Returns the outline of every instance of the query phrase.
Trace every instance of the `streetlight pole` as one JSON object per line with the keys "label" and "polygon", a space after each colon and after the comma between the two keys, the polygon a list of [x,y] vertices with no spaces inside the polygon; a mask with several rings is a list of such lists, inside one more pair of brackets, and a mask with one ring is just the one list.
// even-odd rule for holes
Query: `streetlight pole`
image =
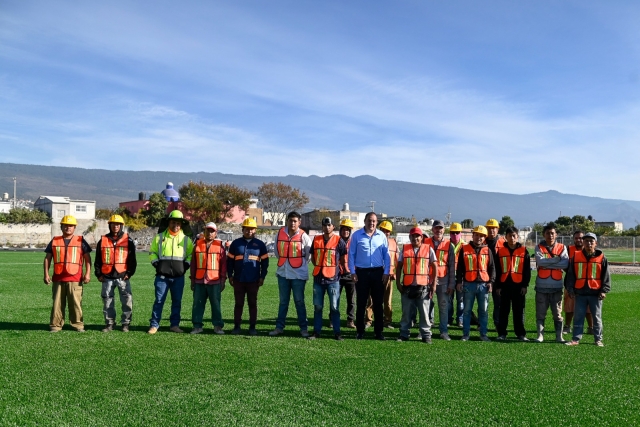
{"label": "streetlight pole", "polygon": [[17,179],[15,176],[13,179],[14,187],[13,196],[13,209],[16,209],[17,205],[16,190],[16,185]]}

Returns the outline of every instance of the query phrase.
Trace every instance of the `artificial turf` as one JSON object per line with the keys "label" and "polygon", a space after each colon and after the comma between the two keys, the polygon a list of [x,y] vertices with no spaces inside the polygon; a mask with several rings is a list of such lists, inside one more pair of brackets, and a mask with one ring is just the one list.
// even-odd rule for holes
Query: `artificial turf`
{"label": "artificial turf", "polygon": [[[512,338],[505,342],[480,342],[475,331],[470,342],[460,342],[461,330],[455,327],[450,330],[453,341],[447,342],[435,338],[431,346],[414,339],[408,342],[355,340],[353,330],[344,329],[345,342],[333,341],[330,329],[322,331],[327,338],[310,341],[301,338],[295,320],[295,309],[291,301],[285,336],[269,338],[279,306],[274,264],[259,297],[259,337],[213,335],[210,322],[202,335],[168,333],[166,319],[157,335],[146,335],[153,299],[153,274],[145,253],[139,253],[140,268],[133,278],[134,314],[131,333],[102,333],[103,322],[99,283],[94,280],[85,287],[83,306],[87,332],[82,334],[66,329],[54,335],[48,332],[51,292],[42,282],[42,253],[1,252],[0,263],[0,425],[158,425],[262,425],[289,426],[309,425],[632,425],[640,423],[640,340],[639,331],[640,278],[633,276],[613,276],[613,287],[604,304],[604,349],[593,346],[593,337],[587,334],[578,348],[553,343],[552,321],[548,315],[545,343],[521,343]],[[223,292],[223,313],[227,332],[232,326],[233,295],[229,288]],[[533,288],[527,298],[526,327],[531,332],[535,325]],[[190,331],[191,293],[185,291],[182,327]],[[306,300],[309,320],[313,317],[312,287],[307,283]],[[394,297],[394,321],[400,318],[399,299]],[[388,338],[397,338],[397,329],[384,331]],[[168,318],[169,304],[165,306],[164,318]]]}

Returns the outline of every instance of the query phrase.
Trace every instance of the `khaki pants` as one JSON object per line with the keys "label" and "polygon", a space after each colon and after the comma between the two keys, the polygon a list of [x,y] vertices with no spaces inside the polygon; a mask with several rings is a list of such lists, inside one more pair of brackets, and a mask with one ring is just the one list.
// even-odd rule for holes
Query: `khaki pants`
{"label": "khaki pants", "polygon": [[65,307],[68,301],[69,313],[69,321],[72,327],[78,330],[84,329],[82,307],[81,308],[83,288],[79,282],[52,282],[52,288],[53,306],[52,306],[50,322],[50,329],[55,330],[61,330],[64,324],[65,314]]}
{"label": "khaki pants", "polygon": [[561,289],[559,291],[551,293],[546,293],[536,292],[535,298],[536,304],[536,320],[539,322],[544,322],[548,309],[551,308],[552,317],[555,322],[563,322],[562,311],[562,301],[563,293]]}
{"label": "khaki pants", "polygon": [[[384,325],[386,326],[392,323],[392,302],[393,284],[390,279],[387,285],[384,290],[383,309],[384,307]],[[373,306],[371,298],[369,298],[366,309],[365,318],[365,323],[372,323],[373,315]]]}

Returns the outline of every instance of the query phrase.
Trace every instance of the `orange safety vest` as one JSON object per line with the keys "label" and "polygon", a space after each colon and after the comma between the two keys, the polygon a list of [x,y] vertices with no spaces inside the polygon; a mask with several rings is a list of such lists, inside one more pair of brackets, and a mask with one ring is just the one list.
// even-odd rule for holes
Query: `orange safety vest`
{"label": "orange safety vest", "polygon": [[54,273],[59,275],[65,272],[70,275],[76,275],[80,270],[83,262],[82,255],[82,236],[72,236],[68,245],[66,245],[62,236],[53,237],[52,244],[52,252],[54,264]]}
{"label": "orange safety vest", "polygon": [[502,269],[502,275],[499,281],[504,282],[508,279],[509,275],[514,283],[521,283],[523,278],[524,260],[526,254],[526,250],[524,246],[515,249],[512,255],[507,246],[504,246],[499,249],[498,254]]}
{"label": "orange safety vest", "polygon": [[488,282],[490,279],[489,275],[487,271],[489,258],[489,249],[486,245],[480,249],[479,260],[475,250],[470,244],[465,244],[463,247],[463,251],[466,269],[464,281],[469,282],[474,282],[478,278],[478,274],[480,275],[480,279],[484,282]]}
{"label": "orange safety vest", "polygon": [[577,251],[577,249],[575,245],[572,245],[568,246],[568,253],[570,261],[574,256]]}
{"label": "orange safety vest", "polygon": [[576,289],[582,289],[586,283],[591,290],[598,290],[602,287],[601,279],[602,263],[605,256],[601,253],[599,256],[591,257],[588,261],[583,251],[576,251],[574,258],[574,270],[576,279],[575,286]]}
{"label": "orange safety vest", "polygon": [[[437,264],[437,277],[442,278],[446,276],[448,272],[448,261],[450,248],[450,244],[451,244],[449,240],[442,240],[435,251],[436,258]],[[434,247],[433,238],[429,238],[424,242]]]}
{"label": "orange safety vest", "polygon": [[302,266],[303,262],[303,249],[302,236],[304,235],[304,231],[300,229],[291,239],[282,227],[278,233],[276,245],[278,256],[278,267],[282,266],[288,260],[292,268],[298,268]]}
{"label": "orange safety vest", "polygon": [[101,240],[101,248],[102,266],[101,270],[102,274],[110,274],[115,267],[116,273],[121,273],[125,272],[127,267],[126,263],[128,255],[128,234],[124,233],[120,239],[114,243],[112,239],[108,238],[107,236],[103,236]]}
{"label": "orange safety vest", "polygon": [[421,244],[417,254],[415,252],[412,244],[408,243],[403,246],[403,286],[409,286],[415,283],[416,285],[425,286],[428,284],[429,264],[429,258],[431,246],[425,243]]}
{"label": "orange safety vest", "polygon": [[[538,277],[542,279],[546,279],[550,277],[554,280],[562,280],[563,274],[563,270],[559,269],[550,269],[542,267],[537,268],[538,273]],[[550,254],[546,246],[538,245],[542,254],[544,258],[551,258],[551,255],[560,255],[564,249],[564,245],[559,243],[555,243],[552,251]]]}
{"label": "orange safety vest", "polygon": [[397,242],[394,238],[389,238],[388,241],[388,249],[390,257],[390,267],[389,274],[391,275],[395,274],[396,267],[398,258],[398,249]]}
{"label": "orange safety vest", "polygon": [[194,251],[194,255],[196,260],[196,270],[195,277],[197,280],[201,280],[205,278],[209,281],[214,281],[220,279],[220,255],[222,252],[222,242],[219,240],[214,240],[207,249],[206,241],[203,239],[199,239],[196,244]]}
{"label": "orange safety vest", "polygon": [[315,235],[313,243],[313,250],[314,256],[313,261],[315,266],[313,272],[313,276],[317,276],[321,273],[326,278],[330,279],[336,277],[336,263],[338,259],[336,250],[340,241],[340,236],[333,234],[325,244],[323,235]]}
{"label": "orange safety vest", "polygon": [[462,240],[460,240],[457,245],[454,245],[455,262],[455,266],[454,270],[457,271],[458,259],[458,255],[460,250],[464,244],[467,244]]}

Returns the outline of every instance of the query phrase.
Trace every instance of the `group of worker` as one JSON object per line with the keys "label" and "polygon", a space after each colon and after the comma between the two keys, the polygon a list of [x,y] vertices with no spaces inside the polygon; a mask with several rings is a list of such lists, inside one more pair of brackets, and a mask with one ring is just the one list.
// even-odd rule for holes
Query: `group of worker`
{"label": "group of worker", "polygon": [[[268,335],[283,335],[291,294],[294,302],[300,334],[311,340],[321,337],[325,293],[329,301],[329,321],[334,339],[342,341],[340,297],[344,288],[346,296],[346,327],[356,329],[356,339],[363,339],[367,328],[373,325],[374,338],[385,341],[384,328],[392,329],[392,305],[393,283],[400,294],[402,310],[397,341],[409,341],[411,328],[417,325],[422,342],[431,343],[436,297],[439,316],[439,337],[450,342],[448,325],[462,326],[462,342],[470,339],[473,310],[476,305],[480,341],[488,341],[488,319],[489,293],[493,301],[492,319],[499,340],[505,340],[511,312],[516,338],[528,342],[524,325],[525,297],[532,276],[529,251],[519,242],[519,229],[509,226],[502,237],[498,235],[499,223],[494,218],[474,228],[471,242],[461,240],[462,226],[458,223],[450,224],[448,240],[444,237],[445,225],[439,219],[433,222],[430,238],[417,225],[409,231],[410,243],[400,245],[391,237],[392,223],[384,220],[378,228],[377,214],[370,212],[365,216],[364,227],[353,232],[354,224],[348,219],[342,219],[336,235],[334,221],[329,217],[322,219],[322,233],[312,238],[301,229],[301,214],[290,211],[285,224],[277,233],[274,254],[277,259],[276,275],[279,289],[279,305],[275,327]],[[269,257],[265,243],[255,237],[256,221],[248,217],[242,224],[242,237],[234,240],[227,249],[217,237],[217,225],[211,222],[205,225],[203,234],[194,242],[182,229],[189,224],[180,211],[174,209],[150,244],[150,261],[156,272],[154,283],[155,295],[148,332],[153,335],[158,331],[166,298],[171,295],[170,331],[180,333],[182,298],[187,272],[193,296],[191,335],[202,333],[204,311],[209,300],[214,334],[225,334],[221,310],[221,295],[227,280],[234,290],[234,325],[231,334],[241,334],[242,316],[246,298],[249,308],[249,335],[257,335],[257,295],[268,273]],[[602,303],[611,287],[607,258],[597,247],[597,235],[578,231],[574,235],[574,245],[567,247],[556,241],[556,226],[551,222],[543,228],[544,240],[534,247],[537,272],[535,287],[537,342],[543,342],[546,314],[551,309],[557,342],[576,346],[582,338],[585,317],[597,346],[602,346]],[[82,236],[75,235],[76,219],[68,214],[61,221],[62,236],[55,237],[45,249],[44,282],[53,286],[50,332],[58,332],[63,328],[65,306],[68,299],[70,325],[77,331],[84,332],[82,309],[82,285],[90,281],[92,249]],[[131,279],[137,268],[134,242],[124,231],[124,219],[114,214],[108,221],[109,231],[96,246],[95,275],[102,284],[104,332],[111,332],[116,326],[114,295],[117,287],[122,307],[121,322],[123,332],[129,332],[132,310]],[[313,322],[310,333],[304,296],[309,274],[309,262],[313,264]],[[572,333],[572,340],[564,341],[562,333]],[[568,323],[563,324],[562,300]],[[53,262],[53,277],[48,273]]]}

